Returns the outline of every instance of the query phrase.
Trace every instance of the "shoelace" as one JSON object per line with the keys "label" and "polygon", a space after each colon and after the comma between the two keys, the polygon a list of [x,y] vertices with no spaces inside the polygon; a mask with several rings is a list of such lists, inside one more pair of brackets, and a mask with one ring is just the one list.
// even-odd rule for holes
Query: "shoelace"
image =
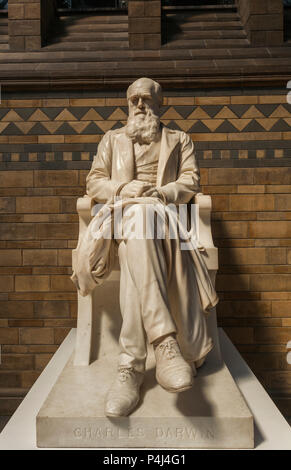
{"label": "shoelace", "polygon": [[124,382],[134,374],[134,370],[133,368],[123,367],[119,367],[118,370],[119,374],[119,378],[118,376],[120,382]]}
{"label": "shoelace", "polygon": [[178,344],[174,341],[169,341],[169,342],[158,345],[159,352],[160,350],[162,354],[165,354],[168,359],[173,359],[179,355],[179,351],[177,345]]}

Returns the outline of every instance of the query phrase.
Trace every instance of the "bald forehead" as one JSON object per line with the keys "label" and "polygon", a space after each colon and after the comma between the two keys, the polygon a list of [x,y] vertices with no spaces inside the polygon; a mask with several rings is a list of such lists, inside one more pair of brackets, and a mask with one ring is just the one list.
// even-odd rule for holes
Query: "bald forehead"
{"label": "bald forehead", "polygon": [[161,88],[160,88],[159,84],[150,79],[146,78],[141,78],[131,84],[127,91],[127,98],[129,99],[133,97],[137,96],[151,97],[156,104],[161,104],[162,98]]}
{"label": "bald forehead", "polygon": [[130,98],[134,96],[149,96],[154,97],[154,91],[152,86],[149,85],[151,84],[145,83],[136,83],[138,84],[134,84],[129,88],[128,93],[128,98]]}

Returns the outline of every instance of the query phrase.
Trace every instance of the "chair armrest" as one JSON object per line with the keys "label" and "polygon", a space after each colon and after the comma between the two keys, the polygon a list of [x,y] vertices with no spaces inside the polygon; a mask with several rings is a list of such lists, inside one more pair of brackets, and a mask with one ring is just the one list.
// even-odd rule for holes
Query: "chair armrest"
{"label": "chair armrest", "polygon": [[212,207],[211,196],[198,193],[195,197],[195,202],[198,206],[197,217],[198,215],[197,228],[197,233],[200,244],[205,248],[205,251],[201,252],[201,254],[204,258],[207,268],[214,273],[218,270],[218,249],[214,245],[212,236],[211,225],[211,211]]}
{"label": "chair armrest", "polygon": [[77,203],[77,212],[79,216],[79,239],[78,244],[79,244],[82,237],[88,226],[90,222],[92,217],[91,214],[91,210],[93,206],[95,203],[93,199],[86,195],[84,197],[80,198],[78,198]]}
{"label": "chair armrest", "polygon": [[203,193],[198,193],[195,197],[195,202],[198,206],[198,225],[197,229],[198,233],[198,238],[201,244],[206,248],[214,247],[211,229],[211,213],[212,205],[211,196],[202,194]]}
{"label": "chair armrest", "polygon": [[94,204],[94,200],[88,196],[86,195],[82,197],[77,199],[77,211],[80,217],[85,218],[91,218],[91,210]]}

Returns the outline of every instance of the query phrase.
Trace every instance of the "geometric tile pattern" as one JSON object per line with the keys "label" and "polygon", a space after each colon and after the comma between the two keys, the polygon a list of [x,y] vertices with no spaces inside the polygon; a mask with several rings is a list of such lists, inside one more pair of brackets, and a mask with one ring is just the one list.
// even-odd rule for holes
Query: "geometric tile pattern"
{"label": "geometric tile pattern", "polygon": [[[209,160],[219,160],[226,161],[235,159],[244,160],[276,159],[279,165],[281,158],[281,163],[283,158],[291,158],[291,152],[289,148],[285,149],[279,148],[265,149],[262,144],[262,148],[252,149],[236,149],[228,150],[224,149],[206,150],[196,149],[196,159],[206,161]],[[92,161],[95,151],[91,151],[83,152],[84,151],[52,152],[14,152],[10,153],[4,152],[0,152],[0,162],[36,162],[71,161]]]}
{"label": "geometric tile pattern", "polygon": [[[291,106],[286,101],[286,97],[279,95],[270,96],[262,100],[255,96],[244,97],[240,100],[237,96],[229,100],[222,96],[202,98],[193,103],[193,98],[179,96],[164,99],[160,120],[169,128],[186,131],[196,144],[197,158],[206,164],[213,160],[234,160],[242,163],[245,160],[259,161],[265,158],[277,161],[291,157]],[[66,105],[60,105],[60,101],[47,98],[42,105],[36,107],[34,100],[19,100],[12,106],[13,102],[4,100],[0,106],[0,162],[46,162],[91,161],[96,151],[96,146],[106,131],[124,126],[127,119],[127,104],[125,99],[111,99],[109,103],[104,100],[66,100]]]}
{"label": "geometric tile pattern", "polygon": [[[288,103],[270,106],[266,105],[254,106],[256,105],[243,106],[243,113],[240,105],[224,106],[163,106],[161,118],[163,123],[170,127],[190,133],[217,132],[227,133],[240,132],[286,132],[291,130],[291,107]],[[79,135],[103,134],[108,130],[117,128],[125,124],[127,117],[127,107],[116,107],[110,106],[108,110],[104,107],[62,108],[26,109],[1,109],[0,120],[0,135],[43,135],[65,134]]]}

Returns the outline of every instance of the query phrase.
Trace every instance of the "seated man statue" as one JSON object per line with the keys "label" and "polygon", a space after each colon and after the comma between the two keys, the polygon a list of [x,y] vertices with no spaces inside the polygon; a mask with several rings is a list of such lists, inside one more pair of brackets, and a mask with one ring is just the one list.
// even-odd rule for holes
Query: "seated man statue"
{"label": "seated man statue", "polygon": [[[147,342],[153,345],[156,361],[156,380],[168,392],[182,392],[192,387],[196,368],[200,366],[213,346],[213,341],[208,335],[205,312],[216,304],[218,300],[200,252],[203,248],[181,249],[181,240],[168,237],[131,237],[126,229],[129,218],[122,216],[124,232],[114,239],[107,240],[107,245],[101,240],[94,240],[88,231],[80,247],[72,278],[82,295],[86,295],[102,277],[106,277],[111,268],[104,269],[104,259],[109,260],[112,249],[118,250],[120,269],[120,306],[122,317],[122,326],[119,339],[120,351],[117,375],[106,397],[105,412],[106,416],[128,416],[138,404],[140,397],[140,389],[144,376],[147,353]],[[102,203],[112,209],[120,200],[146,215],[150,207],[188,204],[199,190],[199,172],[191,139],[184,132],[170,129],[162,125],[159,118],[162,101],[162,91],[159,83],[147,78],[140,78],[127,89],[129,115],[126,127],[106,132],[99,145],[98,151],[87,179],[87,194],[98,203]],[[85,279],[89,279],[90,288],[84,287]],[[102,251],[100,257],[95,250],[100,250],[100,242]]]}

